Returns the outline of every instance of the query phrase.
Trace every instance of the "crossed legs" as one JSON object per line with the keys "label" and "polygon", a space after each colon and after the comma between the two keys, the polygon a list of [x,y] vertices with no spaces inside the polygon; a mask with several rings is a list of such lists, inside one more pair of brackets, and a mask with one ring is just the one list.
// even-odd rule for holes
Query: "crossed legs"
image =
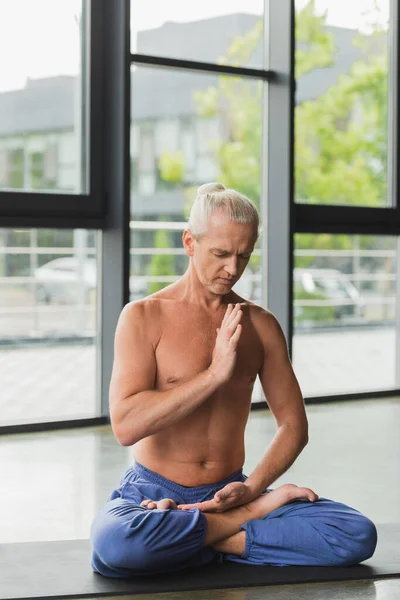
{"label": "crossed legs", "polygon": [[373,554],[376,544],[376,528],[370,520],[354,509],[343,504],[322,498],[315,502],[311,490],[291,485],[286,485],[264,494],[246,505],[220,513],[202,513],[198,510],[175,510],[162,505],[167,500],[159,500],[160,506],[152,506],[158,510],[146,510],[136,502],[119,497],[111,500],[101,508],[92,525],[91,536],[93,546],[92,565],[94,570],[106,576],[115,577],[127,577],[133,574],[157,572],[207,564],[215,559],[215,552],[222,553],[223,560],[249,564],[292,565],[332,565],[339,566],[355,564],[368,558]]}
{"label": "crossed legs", "polygon": [[222,513],[205,513],[207,521],[207,532],[205,541],[205,545],[211,546],[216,551],[232,554],[240,556],[244,552],[246,539],[245,531],[241,531],[241,526],[247,522],[254,519],[260,519],[280,507],[295,500],[303,500],[314,501],[318,498],[312,490],[291,484],[286,484],[269,493],[261,495],[260,497],[246,505],[238,507]]}

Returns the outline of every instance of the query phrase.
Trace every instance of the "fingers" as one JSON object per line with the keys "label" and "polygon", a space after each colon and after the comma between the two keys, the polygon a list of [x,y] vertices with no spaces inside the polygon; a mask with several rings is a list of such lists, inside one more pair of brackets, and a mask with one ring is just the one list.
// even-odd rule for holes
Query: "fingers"
{"label": "fingers", "polygon": [[148,510],[152,510],[157,508],[157,503],[149,499],[145,499],[147,500],[142,501],[140,505],[141,506],[148,509]]}
{"label": "fingers", "polygon": [[156,502],[150,499],[147,499],[141,502],[140,506],[141,506],[149,510],[158,509],[164,510],[167,509],[174,509],[178,508],[176,502],[169,498],[166,498]]}
{"label": "fingers", "polygon": [[217,331],[217,336],[220,331],[223,331],[225,337],[228,342],[233,333],[234,333],[243,313],[241,309],[241,305],[238,303],[235,305],[229,304],[220,328]]}
{"label": "fingers", "polygon": [[309,488],[304,487],[300,487],[299,490],[302,494],[304,498],[305,498],[311,502],[314,502],[319,499],[319,497],[314,491]]}
{"label": "fingers", "polygon": [[217,505],[214,500],[209,500],[211,501],[206,501],[192,504],[188,504],[178,505],[177,509],[184,510],[188,510],[192,508],[198,508],[200,511],[205,512],[216,512],[217,510]]}
{"label": "fingers", "polygon": [[188,510],[192,508],[197,508],[198,506],[198,504],[182,504],[184,505],[179,505],[177,506],[178,510]]}
{"label": "fingers", "polygon": [[310,489],[306,488],[308,493],[307,492],[308,499],[312,502],[314,502],[318,500],[319,498],[319,496],[314,492]]}
{"label": "fingers", "polygon": [[221,329],[225,323],[226,322],[228,321],[231,314],[233,310],[234,305],[232,304],[228,304],[226,311],[221,324]]}
{"label": "fingers", "polygon": [[241,310],[238,310],[235,316],[227,327],[226,329],[226,333],[231,337],[236,331],[238,325],[241,319],[242,315],[243,314]]}
{"label": "fingers", "polygon": [[177,508],[177,504],[171,499],[168,498],[164,499],[160,500],[162,501],[157,502],[157,508],[160,509],[175,509]]}
{"label": "fingers", "polygon": [[215,493],[214,498],[215,502],[220,502],[224,500],[228,497],[229,497],[229,493],[220,490]]}
{"label": "fingers", "polygon": [[314,502],[318,500],[319,496],[309,488],[301,487],[297,487],[296,485],[297,489],[297,494],[295,495],[299,496],[295,499],[306,501]]}
{"label": "fingers", "polygon": [[235,345],[236,345],[240,337],[242,329],[242,327],[239,323],[236,328],[236,330],[230,339],[230,342]]}
{"label": "fingers", "polygon": [[241,307],[240,303],[235,303],[237,304],[228,304],[228,306],[221,324],[221,329],[228,326],[234,318],[235,318],[238,311],[241,311]]}

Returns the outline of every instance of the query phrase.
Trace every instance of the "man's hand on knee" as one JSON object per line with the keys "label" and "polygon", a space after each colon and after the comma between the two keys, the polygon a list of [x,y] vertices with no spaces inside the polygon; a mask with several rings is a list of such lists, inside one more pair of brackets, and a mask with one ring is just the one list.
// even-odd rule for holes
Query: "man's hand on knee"
{"label": "man's hand on knee", "polygon": [[176,502],[171,499],[167,498],[166,498],[159,501],[154,501],[150,499],[147,499],[141,502],[140,506],[141,506],[148,509],[149,510],[158,509],[162,510],[169,509],[177,509],[177,505]]}

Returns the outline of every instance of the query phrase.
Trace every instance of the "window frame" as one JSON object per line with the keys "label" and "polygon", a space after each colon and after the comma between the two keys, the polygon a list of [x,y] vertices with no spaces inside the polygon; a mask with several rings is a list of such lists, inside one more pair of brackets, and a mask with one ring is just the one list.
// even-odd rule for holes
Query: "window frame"
{"label": "window frame", "polygon": [[104,12],[99,2],[92,0],[82,0],[82,17],[84,34],[82,42],[82,71],[81,76],[84,83],[86,98],[82,110],[82,162],[80,166],[83,188],[87,187],[88,191],[81,193],[58,193],[19,189],[0,189],[0,227],[68,227],[103,228],[106,220],[106,198],[103,172],[104,159],[103,155],[104,147],[103,123],[104,105],[104,58],[105,52],[103,40],[104,24]]}
{"label": "window frame", "polygon": [[[292,189],[290,204],[290,214],[292,245],[292,267],[294,267],[294,237],[296,233],[364,234],[396,236],[398,240],[397,246],[400,254],[400,188],[398,180],[398,171],[400,166],[399,151],[400,122],[399,115],[399,79],[397,67],[400,63],[400,45],[399,41],[400,11],[397,2],[390,0],[389,62],[388,85],[389,94],[388,101],[388,121],[394,125],[388,128],[388,195],[393,196],[389,207],[374,208],[370,207],[296,203],[294,197],[294,167],[291,171]],[[372,390],[365,392],[313,397],[306,397],[307,402],[317,402],[380,397],[397,396],[400,392],[400,256],[399,253],[398,266],[397,296],[398,300],[396,324],[395,375],[395,387],[390,390]],[[290,319],[290,355],[292,350],[293,334],[293,312],[294,298],[292,289],[290,293],[291,302]],[[295,0],[290,0],[293,25],[295,17]],[[295,39],[293,34],[292,58],[294,66]],[[293,96],[293,121],[294,117],[295,104]],[[292,130],[291,139],[293,148],[294,135]],[[293,288],[293,281],[289,289]]]}

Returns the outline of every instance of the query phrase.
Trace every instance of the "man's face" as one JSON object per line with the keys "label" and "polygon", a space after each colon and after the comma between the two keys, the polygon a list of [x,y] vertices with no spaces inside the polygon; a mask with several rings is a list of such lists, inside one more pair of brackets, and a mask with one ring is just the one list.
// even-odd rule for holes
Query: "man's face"
{"label": "man's face", "polygon": [[256,232],[253,225],[232,223],[224,213],[219,212],[213,214],[210,219],[207,233],[198,240],[194,240],[189,232],[190,246],[192,250],[189,254],[192,258],[193,265],[200,281],[208,290],[217,295],[224,295],[229,293],[234,285],[239,279],[248,263],[256,241]]}

